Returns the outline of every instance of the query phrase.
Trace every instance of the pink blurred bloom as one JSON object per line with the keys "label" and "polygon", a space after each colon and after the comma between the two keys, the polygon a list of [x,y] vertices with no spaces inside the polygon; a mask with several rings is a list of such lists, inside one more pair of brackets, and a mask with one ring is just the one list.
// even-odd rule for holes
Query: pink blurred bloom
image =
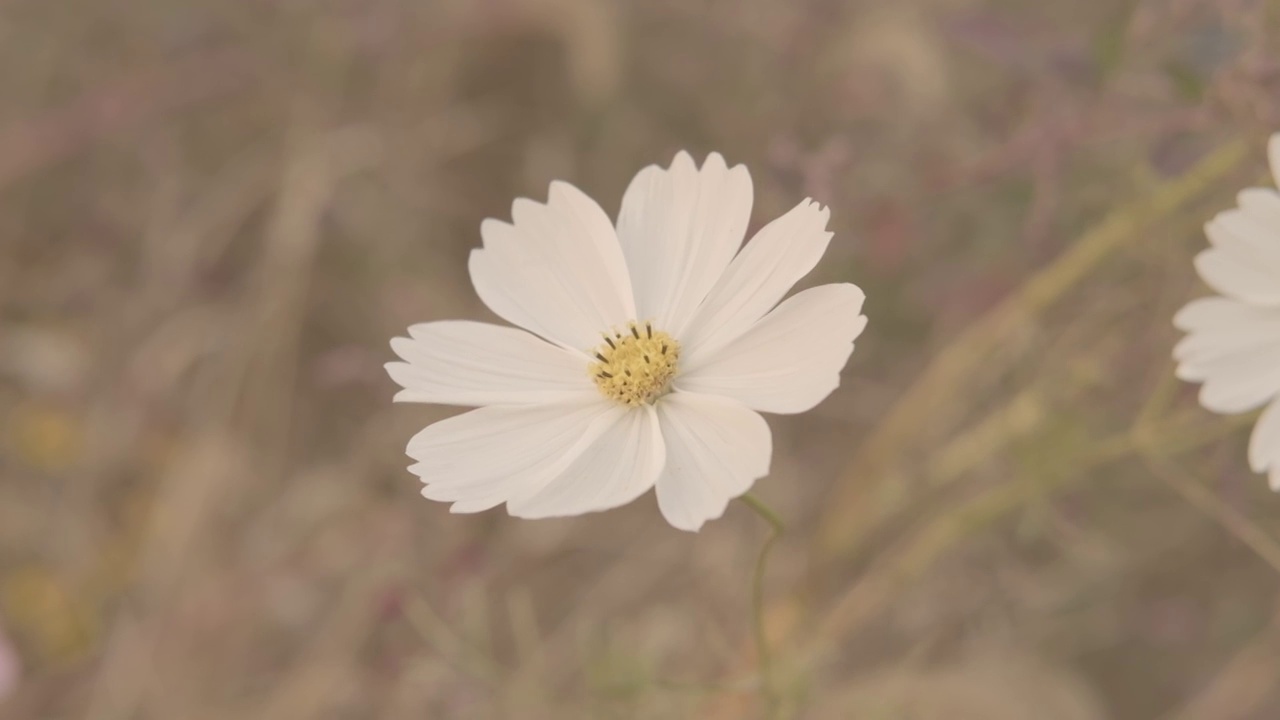
{"label": "pink blurred bloom", "polygon": [[3,626],[0,626],[0,703],[16,689],[21,673],[21,666],[19,657],[5,634]]}

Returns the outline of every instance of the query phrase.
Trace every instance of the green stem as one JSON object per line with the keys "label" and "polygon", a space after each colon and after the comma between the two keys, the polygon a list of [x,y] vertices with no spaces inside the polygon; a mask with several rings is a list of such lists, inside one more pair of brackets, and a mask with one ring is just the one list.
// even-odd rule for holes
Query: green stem
{"label": "green stem", "polygon": [[757,649],[762,692],[770,708],[770,717],[776,716],[780,704],[773,675],[772,655],[769,647],[764,615],[764,574],[767,560],[770,552],[785,530],[785,525],[780,516],[755,495],[749,492],[739,498],[769,524],[771,531],[764,543],[758,556],[753,575],[751,600],[754,635]]}

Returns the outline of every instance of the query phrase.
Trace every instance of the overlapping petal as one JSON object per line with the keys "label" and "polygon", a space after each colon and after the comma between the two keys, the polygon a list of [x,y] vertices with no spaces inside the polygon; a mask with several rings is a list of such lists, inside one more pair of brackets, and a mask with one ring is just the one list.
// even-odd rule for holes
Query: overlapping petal
{"label": "overlapping petal", "polygon": [[721,155],[713,152],[699,170],[688,153],[679,152],[668,170],[654,165],[640,171],[625,191],[617,223],[617,234],[628,265],[635,294],[638,319],[650,320],[677,336],[724,271],[743,242],[751,211],[753,198],[750,174],[742,164],[729,169]]}
{"label": "overlapping petal", "polygon": [[1280,305],[1280,226],[1275,226],[1273,216],[1280,212],[1275,206],[1280,200],[1264,190],[1240,195],[1244,204],[1239,208],[1223,212],[1207,224],[1205,230],[1212,246],[1198,255],[1194,265],[1204,281],[1224,296],[1255,304]]}
{"label": "overlapping petal", "polygon": [[680,391],[662,398],[657,405],[657,414],[666,446],[666,464],[655,484],[660,511],[672,526],[682,530],[697,531],[706,521],[721,517],[730,501],[746,492],[756,480],[768,474],[772,447],[772,438],[767,424],[760,415],[738,402],[725,398]]}
{"label": "overlapping petal", "polygon": [[[1263,472],[1272,469],[1271,477],[1276,477],[1280,468],[1280,402],[1272,402],[1262,413],[1252,431],[1248,451],[1248,457],[1251,468],[1256,472]],[[1280,490],[1273,483],[1272,490]]]}
{"label": "overlapping petal", "polygon": [[606,215],[595,202],[566,182],[554,182],[545,205],[522,198],[513,204],[513,224],[487,219],[481,226],[484,248],[473,251],[469,265],[472,281],[482,301],[500,317],[562,346],[584,352],[599,344],[601,332],[635,319],[635,305],[625,261],[614,230]]}
{"label": "overlapping petal", "polygon": [[405,452],[418,462],[409,468],[427,484],[422,494],[429,499],[454,502],[454,512],[474,512],[490,508],[536,491],[562,473],[601,435],[611,427],[626,410],[597,398],[588,401],[522,406],[490,405],[431,424],[411,439]]}
{"label": "overlapping petal", "polygon": [[394,397],[398,401],[433,403],[476,407],[491,404],[519,404],[552,403],[599,398],[587,372],[587,365],[582,355],[551,344],[523,330],[469,321],[445,321],[415,325],[409,328],[410,338],[394,338],[391,347],[405,361],[388,363],[386,368],[391,377],[404,388]]}
{"label": "overlapping petal", "polygon": [[774,307],[793,286],[816,265],[825,251],[832,235],[826,228],[830,212],[813,201],[806,200],[759,231],[736,256],[702,303],[680,336],[689,362],[696,363],[701,356],[712,353],[737,338]]}
{"label": "overlapping petal", "polygon": [[630,408],[611,416],[609,425],[563,471],[540,487],[535,488],[508,502],[508,510],[514,517],[539,518],[569,516],[614,508],[630,502],[652,488],[666,460],[665,445],[654,408],[647,406],[640,408]]}
{"label": "overlapping petal", "polygon": [[868,322],[861,310],[865,295],[859,288],[850,284],[832,284],[804,290],[785,301],[732,342],[710,354],[704,353],[695,358],[677,381],[677,388],[684,391],[718,395],[734,399],[755,410],[776,413],[799,413],[812,408],[838,386],[841,372],[853,349],[853,342]]}

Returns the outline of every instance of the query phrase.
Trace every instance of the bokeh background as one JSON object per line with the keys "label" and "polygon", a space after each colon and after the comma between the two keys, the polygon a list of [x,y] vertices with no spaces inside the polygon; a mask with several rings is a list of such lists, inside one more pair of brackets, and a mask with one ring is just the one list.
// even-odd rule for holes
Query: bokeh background
{"label": "bokeh background", "polygon": [[1261,0],[862,0],[635,0],[4,0],[0,5],[0,685],[0,717],[19,719],[760,718],[747,589],[766,525],[739,503],[696,536],[666,527],[651,497],[606,515],[528,523],[495,512],[462,517],[421,499],[402,452],[409,435],[452,410],[391,404],[388,339],[416,321],[492,317],[470,290],[464,262],[484,217],[507,218],[513,197],[543,198],[551,179],[571,180],[613,213],[631,175],[684,149],[748,164],[755,182],[754,229],[809,195],[832,207],[832,250],[805,284],[850,280],[867,290],[870,322],[836,394],[806,416],[769,418],[777,439],[773,473],[756,487],[790,524],[768,570],[765,620],[777,650],[783,717],[904,720],[1275,720],[1280,710],[1280,502],[1245,465],[1248,418],[1210,416],[1172,375],[1173,311],[1204,290],[1191,269],[1203,222],[1265,176],[1265,137],[1280,126],[1280,4]]}

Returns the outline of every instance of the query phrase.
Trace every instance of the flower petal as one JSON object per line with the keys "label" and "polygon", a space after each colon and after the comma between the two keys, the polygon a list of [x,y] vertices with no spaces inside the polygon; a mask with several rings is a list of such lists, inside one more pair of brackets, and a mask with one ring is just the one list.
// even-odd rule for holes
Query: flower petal
{"label": "flower petal", "polygon": [[613,423],[562,472],[544,486],[510,501],[507,508],[513,516],[527,518],[564,517],[613,508],[630,502],[652,488],[665,461],[665,447],[654,409],[650,406],[624,410],[619,406],[620,414],[613,416]]}
{"label": "flower petal", "polygon": [[1173,355],[1178,364],[1176,375],[1183,380],[1204,382],[1200,396],[1201,404],[1214,412],[1229,413],[1243,412],[1259,406],[1280,392],[1280,308],[1252,306],[1229,298],[1209,297],[1191,301],[1175,315],[1174,324],[1189,333],[1174,348]]}
{"label": "flower petal", "polygon": [[1280,465],[1280,402],[1272,402],[1262,413],[1256,423],[1251,434],[1248,450],[1248,457],[1251,468],[1254,472],[1261,472]]}
{"label": "flower petal", "polygon": [[662,435],[666,443],[666,463],[656,485],[659,508],[670,524],[678,529],[695,532],[707,521],[722,516],[730,500],[745,493],[756,480],[768,474],[772,449],[772,438],[768,425],[760,415],[739,403],[723,398],[684,392],[675,392],[663,397],[656,405]]}
{"label": "flower petal", "polygon": [[1275,228],[1277,233],[1280,233],[1280,193],[1273,189],[1267,188],[1247,188],[1239,193],[1237,197],[1240,210],[1249,215],[1264,228]]}
{"label": "flower petal", "polygon": [[551,403],[591,398],[597,394],[588,375],[587,364],[582,356],[546,342],[523,330],[483,323],[463,321],[445,321],[415,325],[408,329],[412,338],[394,338],[391,347],[405,362],[386,363],[386,368],[391,377],[404,388],[395,397],[396,401],[422,402],[468,406]]}
{"label": "flower petal", "polygon": [[533,491],[561,473],[598,437],[616,422],[623,409],[598,397],[589,401],[527,406],[487,406],[434,423],[410,439],[406,453],[419,462],[408,468],[427,484],[422,493],[428,499],[455,502],[454,512],[475,512],[490,508]]}
{"label": "flower petal", "polygon": [[1210,297],[1193,300],[1175,315],[1175,325],[1189,333],[1174,347],[1173,357],[1182,367],[1179,375],[1185,375],[1184,379],[1199,380],[1206,379],[1196,369],[1202,369],[1227,357],[1263,351],[1280,341],[1280,308],[1250,306],[1227,298]]}
{"label": "flower petal", "polygon": [[1206,225],[1205,231],[1213,246],[1200,253],[1195,260],[1195,267],[1206,283],[1226,296],[1249,302],[1264,304],[1280,304],[1280,229],[1273,225],[1271,203],[1264,191],[1241,195],[1241,200],[1249,202],[1246,206],[1220,213]]}
{"label": "flower petal", "polygon": [[832,235],[825,229],[830,211],[808,199],[781,217],[762,228],[734,259],[678,338],[681,342],[687,357],[714,351],[738,337],[777,304],[793,285],[816,265],[825,251]]}
{"label": "flower petal", "polygon": [[687,152],[678,152],[668,170],[652,164],[639,172],[625,191],[617,223],[617,231],[636,294],[637,318],[651,320],[668,332],[677,335],[727,267],[743,241],[752,208],[753,196],[750,174],[742,164],[729,169],[721,155],[713,152],[699,170]]}
{"label": "flower petal", "polygon": [[490,219],[480,226],[485,248],[473,251],[469,267],[478,295],[492,311],[505,319],[562,346],[584,352],[600,344],[601,333],[635,318],[635,307],[625,261],[609,219],[595,202],[566,182],[552,182],[546,205],[520,198],[513,205],[513,225]]}
{"label": "flower petal", "polygon": [[1271,281],[1259,268],[1250,265],[1247,260],[1231,253],[1217,248],[1211,248],[1198,253],[1194,260],[1194,266],[1201,278],[1211,287],[1227,297],[1248,301],[1270,302],[1265,298],[1274,291],[1267,284]]}
{"label": "flower petal", "polygon": [[1197,365],[1185,363],[1179,366],[1178,376],[1186,381],[1203,377],[1203,384],[1199,397],[1201,404],[1211,411],[1227,414],[1238,413],[1255,409],[1273,398],[1280,392],[1280,338],[1268,346],[1251,352],[1229,355]]}
{"label": "flower petal", "polygon": [[867,320],[861,313],[864,295],[858,287],[850,284],[831,284],[805,290],[786,300],[735,340],[711,354],[702,354],[693,359],[676,380],[677,389],[732,398],[755,410],[776,413],[797,413],[806,411],[820,402],[839,385],[840,373],[853,349],[853,341],[865,327]]}
{"label": "flower petal", "polygon": [[1227,323],[1231,323],[1244,314],[1255,312],[1255,309],[1236,300],[1214,296],[1195,299],[1189,302],[1174,315],[1173,322],[1175,327],[1186,332],[1205,331],[1217,329]]}

